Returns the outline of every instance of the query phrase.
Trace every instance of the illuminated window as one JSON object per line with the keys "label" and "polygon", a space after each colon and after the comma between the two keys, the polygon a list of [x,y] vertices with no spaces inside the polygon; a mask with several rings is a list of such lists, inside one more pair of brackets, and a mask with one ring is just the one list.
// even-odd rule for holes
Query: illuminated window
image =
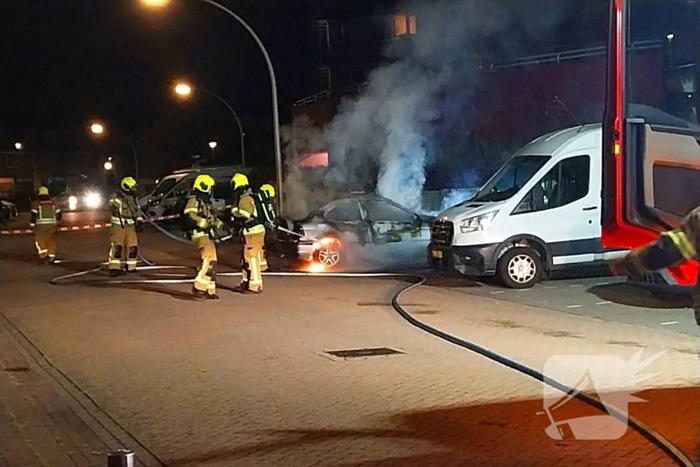
{"label": "illuminated window", "polygon": [[394,32],[396,37],[407,34],[408,33],[407,20],[407,15],[394,15]]}
{"label": "illuminated window", "polygon": [[401,14],[399,15],[394,15],[394,33],[395,37],[397,37],[408,34],[412,35],[416,33],[416,15],[409,15]]}

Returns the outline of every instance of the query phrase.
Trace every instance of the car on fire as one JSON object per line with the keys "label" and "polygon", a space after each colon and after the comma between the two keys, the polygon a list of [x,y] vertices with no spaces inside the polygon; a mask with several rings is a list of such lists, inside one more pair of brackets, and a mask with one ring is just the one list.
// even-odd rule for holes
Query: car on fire
{"label": "car on fire", "polygon": [[325,270],[346,264],[356,246],[364,249],[379,245],[389,245],[410,242],[427,244],[429,240],[432,219],[415,213],[389,199],[373,195],[362,195],[335,200],[312,212],[303,219],[294,221],[278,217],[277,224],[282,229],[277,229],[275,240],[282,253],[300,260],[320,264]]}

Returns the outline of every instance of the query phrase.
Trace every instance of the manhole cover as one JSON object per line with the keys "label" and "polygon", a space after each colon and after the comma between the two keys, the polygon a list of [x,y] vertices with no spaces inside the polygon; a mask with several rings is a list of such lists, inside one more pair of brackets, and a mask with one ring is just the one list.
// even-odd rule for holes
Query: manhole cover
{"label": "manhole cover", "polygon": [[329,354],[341,358],[358,358],[376,356],[383,356],[403,354],[404,353],[390,348],[382,347],[380,348],[369,348],[353,349],[330,351],[325,352]]}

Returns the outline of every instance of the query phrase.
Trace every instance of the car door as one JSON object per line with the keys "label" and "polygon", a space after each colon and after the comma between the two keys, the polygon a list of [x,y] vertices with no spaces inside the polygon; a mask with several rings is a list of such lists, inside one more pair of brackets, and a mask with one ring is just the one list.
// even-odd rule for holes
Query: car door
{"label": "car door", "polygon": [[600,186],[590,180],[597,180],[594,169],[598,164],[592,164],[590,155],[581,155],[565,158],[552,167],[534,186],[526,195],[513,213],[514,225],[526,233],[545,241],[551,253],[553,266],[569,264],[592,262],[600,251],[599,230],[599,189],[592,189],[592,185]]}
{"label": "car door", "polygon": [[382,243],[397,242],[405,240],[421,238],[421,223],[419,218],[406,209],[394,203],[381,199],[374,200],[366,200],[362,203],[372,235],[373,243]]}
{"label": "car door", "polygon": [[346,240],[356,243],[364,244],[368,242],[368,234],[358,201],[352,200],[340,200],[329,204],[321,210],[324,223],[317,225],[319,232],[324,233],[336,231]]}

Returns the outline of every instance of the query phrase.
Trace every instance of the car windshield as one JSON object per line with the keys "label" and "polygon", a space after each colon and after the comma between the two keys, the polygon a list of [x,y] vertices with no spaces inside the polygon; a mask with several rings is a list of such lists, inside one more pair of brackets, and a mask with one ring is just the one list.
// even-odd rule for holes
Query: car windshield
{"label": "car windshield", "polygon": [[515,195],[537,172],[552,156],[517,156],[510,159],[497,173],[469,202],[488,202],[503,201],[508,199]]}
{"label": "car windshield", "polygon": [[154,192],[154,196],[160,196],[164,195],[170,191],[174,187],[178,180],[174,178],[170,178],[162,181],[156,188]]}

